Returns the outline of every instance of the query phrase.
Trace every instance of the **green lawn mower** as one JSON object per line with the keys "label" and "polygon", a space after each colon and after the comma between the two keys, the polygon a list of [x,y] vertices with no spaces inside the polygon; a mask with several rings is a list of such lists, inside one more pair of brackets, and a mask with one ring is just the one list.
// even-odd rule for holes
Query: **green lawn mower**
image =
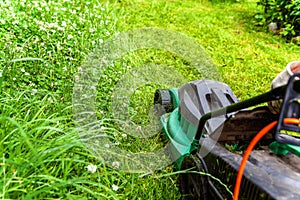
{"label": "green lawn mower", "polygon": [[[168,153],[173,161],[177,170],[184,170],[180,175],[180,190],[184,199],[276,199],[300,199],[300,129],[299,125],[300,111],[300,82],[297,78],[300,72],[290,78],[287,84],[260,95],[244,101],[239,101],[233,93],[229,86],[221,82],[210,80],[198,80],[187,83],[180,88],[164,89],[158,89],[155,94],[154,103],[164,109],[157,109],[160,114],[160,119],[164,134],[170,143]],[[274,115],[263,103],[271,101],[281,101],[281,112]]]}

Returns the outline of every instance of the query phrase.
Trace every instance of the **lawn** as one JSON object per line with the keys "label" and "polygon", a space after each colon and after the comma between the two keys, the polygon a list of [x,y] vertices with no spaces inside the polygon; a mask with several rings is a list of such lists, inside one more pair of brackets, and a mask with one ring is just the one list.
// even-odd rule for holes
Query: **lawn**
{"label": "lawn", "polygon": [[[16,0],[0,1],[0,88],[1,92],[0,103],[1,110],[0,119],[0,150],[1,154],[0,177],[0,199],[180,199],[177,176],[171,164],[149,172],[133,173],[124,172],[117,162],[112,161],[107,165],[101,160],[106,156],[95,153],[91,147],[98,144],[85,145],[74,120],[73,106],[74,84],[78,75],[85,70],[83,63],[97,47],[104,44],[119,33],[149,27],[154,27],[180,34],[202,46],[215,64],[221,80],[229,85],[239,99],[245,99],[268,90],[272,79],[283,69],[288,62],[299,58],[299,47],[285,42],[277,36],[266,32],[264,28],[255,25],[254,14],[262,10],[257,7],[255,1],[230,2],[226,1],[177,1],[173,0],[161,1],[124,0],[104,2],[94,0],[86,1],[79,0],[37,1]],[[165,67],[150,69],[150,76],[168,79],[169,82],[158,82],[137,86],[132,93],[128,110],[131,120],[138,125],[136,132],[148,124],[148,108],[152,105],[153,93],[157,87],[172,87],[184,80],[188,81],[201,78],[202,75],[179,55],[159,49],[138,49],[133,52],[128,52],[107,67],[98,78],[100,81],[96,83],[97,95],[95,99],[96,114],[101,130],[109,136],[114,145],[130,153],[151,152],[163,147],[165,142],[159,135],[159,129],[148,133],[155,135],[148,138],[135,138],[125,119],[115,120],[112,108],[117,108],[119,104],[114,104],[115,94],[123,90],[119,83],[133,71],[137,76],[129,76],[127,88],[139,82],[144,83],[138,77],[142,65],[144,72],[151,63]],[[183,79],[177,82],[175,77],[170,69],[182,75]]]}

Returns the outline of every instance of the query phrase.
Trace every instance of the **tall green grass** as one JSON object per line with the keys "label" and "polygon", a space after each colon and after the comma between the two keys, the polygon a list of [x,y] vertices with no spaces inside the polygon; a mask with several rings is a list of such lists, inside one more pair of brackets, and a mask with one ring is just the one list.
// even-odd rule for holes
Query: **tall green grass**
{"label": "tall green grass", "polygon": [[[88,1],[35,1],[16,0],[12,1],[0,1],[0,69],[1,73],[0,104],[0,199],[179,199],[177,175],[170,166],[149,174],[129,174],[108,167],[93,155],[81,142],[73,122],[72,105],[72,91],[74,78],[82,62],[95,47],[117,32],[146,27],[161,27],[183,33],[192,38],[204,47],[218,67],[224,82],[228,83],[239,98],[244,99],[269,89],[270,80],[290,61],[298,58],[299,50],[295,45],[288,44],[253,25],[252,17],[257,10],[255,2],[244,1],[240,3],[197,1],[139,1],[131,0],[113,1],[106,3],[92,0]],[[111,119],[110,104],[113,87],[126,72],[125,66],[137,67],[144,63],[163,63],[176,69],[190,80],[198,79],[198,74],[190,70],[182,59],[166,52],[151,50],[142,50],[125,56],[107,69],[105,73],[107,79],[99,83],[97,100],[98,116],[99,120],[107,125],[107,130],[118,131],[125,134]],[[153,92],[157,86],[146,86],[139,89],[132,97],[131,112],[135,121],[142,124],[147,122],[145,108],[152,104]],[[148,141],[129,137],[116,138],[122,148],[132,152],[153,150],[164,145],[158,135]],[[94,173],[87,168],[92,165],[98,167]]]}

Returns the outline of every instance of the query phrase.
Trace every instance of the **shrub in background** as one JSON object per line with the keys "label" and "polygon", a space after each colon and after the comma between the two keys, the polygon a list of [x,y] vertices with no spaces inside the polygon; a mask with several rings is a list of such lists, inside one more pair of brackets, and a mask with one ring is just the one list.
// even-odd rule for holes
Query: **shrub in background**
{"label": "shrub in background", "polygon": [[255,16],[257,17],[255,18],[259,20],[260,25],[268,25],[271,23],[276,23],[278,28],[276,33],[280,35],[281,35],[288,40],[294,39],[298,36],[300,36],[300,0],[259,0],[258,5],[258,6],[262,6],[264,8],[264,12],[259,14]]}

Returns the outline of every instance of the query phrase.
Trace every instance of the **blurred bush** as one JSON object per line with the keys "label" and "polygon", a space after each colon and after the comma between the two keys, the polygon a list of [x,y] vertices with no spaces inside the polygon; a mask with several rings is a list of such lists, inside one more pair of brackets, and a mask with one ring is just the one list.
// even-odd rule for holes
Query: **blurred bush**
{"label": "blurred bush", "polygon": [[255,17],[259,22],[260,25],[269,26],[272,24],[276,23],[277,26],[276,33],[282,36],[288,40],[293,40],[299,36],[300,34],[300,0],[259,0],[258,5],[263,7],[263,12],[256,15]]}

